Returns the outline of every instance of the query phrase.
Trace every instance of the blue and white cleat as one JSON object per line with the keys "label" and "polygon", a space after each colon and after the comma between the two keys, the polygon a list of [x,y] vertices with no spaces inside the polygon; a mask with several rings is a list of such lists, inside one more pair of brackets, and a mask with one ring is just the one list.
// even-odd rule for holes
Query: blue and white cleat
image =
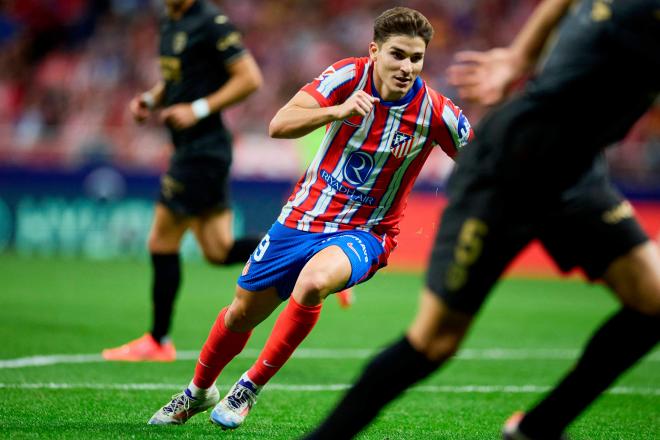
{"label": "blue and white cleat", "polygon": [[203,412],[217,404],[220,398],[217,388],[213,386],[207,396],[194,398],[187,387],[183,392],[173,395],[171,401],[156,412],[148,422],[151,425],[182,425],[189,419],[196,414]]}
{"label": "blue and white cleat", "polygon": [[256,402],[260,387],[254,383],[248,378],[247,373],[244,373],[239,380],[233,386],[229,392],[215,407],[211,413],[210,418],[211,422],[225,429],[236,429],[242,424],[249,413],[252,407]]}

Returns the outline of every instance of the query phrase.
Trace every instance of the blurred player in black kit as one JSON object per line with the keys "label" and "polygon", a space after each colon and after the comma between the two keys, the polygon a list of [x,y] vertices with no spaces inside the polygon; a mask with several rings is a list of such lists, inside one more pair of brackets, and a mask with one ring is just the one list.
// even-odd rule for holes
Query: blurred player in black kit
{"label": "blurred player in black kit", "polygon": [[462,98],[489,105],[500,102],[510,84],[532,70],[551,31],[560,24],[557,41],[541,69],[521,93],[489,112],[476,129],[476,140],[462,151],[448,186],[449,200],[432,254],[418,314],[405,336],[375,357],[328,418],[307,439],[349,439],[367,425],[385,405],[409,387],[432,373],[455,353],[489,291],[513,258],[534,238],[538,238],[563,271],[579,266],[591,280],[601,279],[617,297],[622,307],[592,335],[577,363],[552,391],[526,413],[514,414],[504,426],[503,437],[509,440],[563,439],[566,427],[626,370],[655,346],[660,334],[660,253],[638,224],[631,206],[610,183],[603,155],[604,147],[621,139],[658,96],[660,89],[660,0],[585,0],[572,5],[570,0],[543,0],[510,47],[481,52],[457,53],[457,63],[447,71]]}
{"label": "blurred player in black kit", "polygon": [[173,308],[181,277],[179,250],[183,235],[189,229],[193,232],[207,260],[213,264],[224,265],[245,262],[261,239],[256,237],[235,240],[233,236],[229,189],[229,171],[232,158],[232,139],[220,116],[222,110],[243,100],[260,87],[262,80],[260,69],[242,42],[241,35],[223,12],[207,0],[165,0],[166,13],[160,23],[160,63],[162,78],[152,89],[134,98],[128,107],[137,123],[144,122],[153,112],[160,111],[160,118],[169,130],[175,149],[168,171],[162,176],[160,194],[148,240],[153,270],[152,298],[153,302],[153,327],[149,333],[120,347],[103,351],[104,359],[126,361],[174,361],[176,354],[174,346],[168,337]]}

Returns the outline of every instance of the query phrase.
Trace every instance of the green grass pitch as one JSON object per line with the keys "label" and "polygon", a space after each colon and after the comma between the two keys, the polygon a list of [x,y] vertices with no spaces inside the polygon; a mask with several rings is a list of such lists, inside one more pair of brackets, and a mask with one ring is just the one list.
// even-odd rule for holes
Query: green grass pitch
{"label": "green grass pitch", "polygon": [[[100,349],[120,344],[145,332],[148,322],[149,267],[147,261],[92,262],[73,259],[32,259],[0,255],[0,438],[173,438],[294,439],[311,429],[342,395],[336,388],[351,383],[373,352],[399,336],[414,316],[422,275],[384,271],[356,290],[357,301],[351,310],[341,310],[333,298],[326,303],[320,322],[298,352],[264,391],[245,425],[235,432],[222,432],[202,414],[180,427],[155,427],[145,425],[150,416],[191,379],[195,358],[218,311],[232,299],[234,282],[241,268],[219,269],[201,263],[187,264],[172,335],[183,359],[171,364],[144,363],[140,364],[107,363],[99,360]],[[462,351],[448,366],[389,406],[360,439],[497,439],[502,422],[514,411],[529,406],[571,366],[577,352],[596,325],[616,309],[616,303],[602,287],[569,280],[539,280],[509,279],[500,284],[482,311]],[[656,350],[626,374],[570,428],[573,439],[660,439],[660,353]],[[222,394],[250,365],[273,325],[273,316],[256,329],[245,352],[227,367],[218,380]],[[56,358],[52,355],[72,355],[68,358]]]}

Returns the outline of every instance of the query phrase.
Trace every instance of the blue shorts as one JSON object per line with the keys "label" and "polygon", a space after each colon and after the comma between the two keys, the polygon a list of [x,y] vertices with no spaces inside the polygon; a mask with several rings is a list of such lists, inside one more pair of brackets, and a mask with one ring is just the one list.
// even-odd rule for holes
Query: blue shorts
{"label": "blue shorts", "polygon": [[257,291],[272,287],[276,287],[279,297],[285,300],[290,296],[299,275],[306,263],[317,253],[329,246],[339,246],[349,259],[353,271],[345,288],[358,284],[372,277],[378,269],[386,265],[389,252],[384,248],[383,241],[371,233],[356,230],[327,233],[315,233],[297,230],[285,226],[276,221],[251,256],[238,280],[238,286],[250,291]]}

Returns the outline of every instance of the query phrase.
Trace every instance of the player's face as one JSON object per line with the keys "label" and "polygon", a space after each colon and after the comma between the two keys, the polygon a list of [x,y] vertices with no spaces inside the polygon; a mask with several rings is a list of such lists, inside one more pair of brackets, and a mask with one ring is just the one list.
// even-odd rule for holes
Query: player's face
{"label": "player's face", "polygon": [[369,50],[371,59],[374,63],[374,81],[380,95],[385,101],[392,101],[402,98],[411,88],[415,80],[422,70],[426,45],[422,37],[413,37],[405,35],[393,35],[379,45],[374,42],[370,43]]}

